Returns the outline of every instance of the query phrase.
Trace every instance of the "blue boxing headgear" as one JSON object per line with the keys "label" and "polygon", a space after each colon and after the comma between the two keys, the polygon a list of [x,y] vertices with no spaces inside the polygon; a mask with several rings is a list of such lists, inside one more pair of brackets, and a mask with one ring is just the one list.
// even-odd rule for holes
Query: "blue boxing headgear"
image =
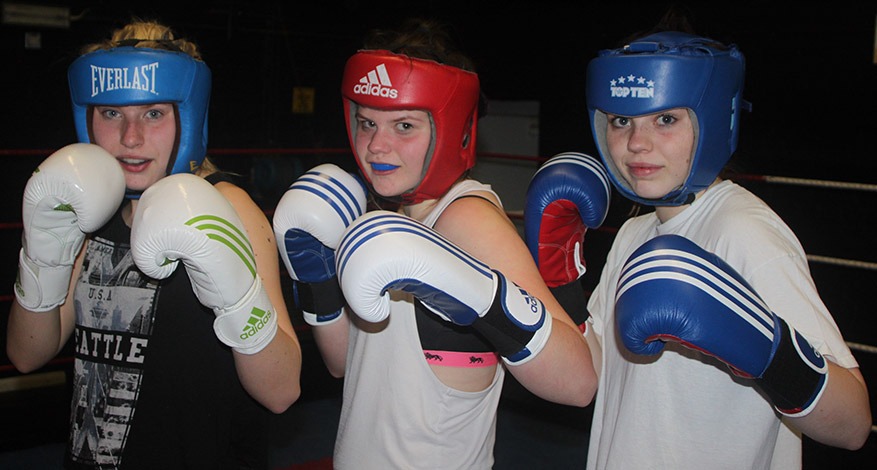
{"label": "blue boxing headgear", "polygon": [[68,77],[76,132],[80,142],[90,142],[91,107],[96,105],[107,106],[123,106],[159,103],[174,103],[179,124],[176,149],[168,164],[168,174],[183,173],[195,173],[206,156],[208,133],[208,109],[211,86],[211,72],[205,63],[185,53],[141,47],[124,46],[86,53],[72,63],[68,71]]}
{"label": "blue boxing headgear", "polygon": [[[619,49],[603,50],[587,66],[587,103],[592,132],[600,154],[617,189],[628,198],[641,204],[659,206],[675,206],[691,203],[698,192],[705,189],[714,181],[734,152],[738,141],[740,110],[750,108],[750,104],[742,99],[744,76],[744,57],[735,45],[725,46],[711,39],[680,32],[662,32],[643,37]],[[695,140],[689,173],[684,184],[659,199],[645,199],[638,196],[621,176],[613,162],[606,145],[607,114],[626,117],[636,117],[656,113],[673,108],[688,108],[694,128]]]}

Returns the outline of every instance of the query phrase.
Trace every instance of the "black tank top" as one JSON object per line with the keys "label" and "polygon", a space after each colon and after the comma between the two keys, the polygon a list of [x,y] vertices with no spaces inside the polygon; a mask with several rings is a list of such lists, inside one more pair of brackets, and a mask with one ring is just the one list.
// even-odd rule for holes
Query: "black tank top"
{"label": "black tank top", "polygon": [[[238,380],[231,350],[217,339],[213,331],[214,313],[197,301],[182,261],[171,276],[161,281],[148,278],[133,263],[129,245],[131,230],[123,221],[120,209],[109,223],[98,231],[90,242],[77,289],[76,373],[72,409],[68,463],[70,468],[113,468],[113,461],[125,468],[215,468],[219,469],[268,468],[268,420],[271,414],[247,394]],[[230,180],[226,175],[218,174],[207,179],[213,183]]]}

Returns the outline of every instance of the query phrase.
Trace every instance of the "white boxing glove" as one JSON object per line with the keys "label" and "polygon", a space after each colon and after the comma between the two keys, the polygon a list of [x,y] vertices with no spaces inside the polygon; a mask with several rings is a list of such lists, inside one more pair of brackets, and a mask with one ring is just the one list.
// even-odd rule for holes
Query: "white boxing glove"
{"label": "white boxing glove", "polygon": [[141,196],[132,221],[131,245],[132,255],[138,268],[152,278],[163,279],[171,275],[181,260],[187,270],[195,295],[203,305],[215,312],[214,331],[221,342],[244,354],[256,354],[271,342],[277,331],[276,313],[258,275],[254,252],[242,223],[232,205],[214,186],[201,177],[185,173],[167,176],[149,187]]}
{"label": "white boxing glove", "polygon": [[373,322],[384,320],[390,313],[389,290],[399,290],[411,293],[426,308],[441,318],[458,325],[471,326],[489,341],[507,364],[520,365],[534,358],[546,345],[551,332],[552,318],[540,300],[530,295],[498,271],[494,270],[442,237],[439,233],[410,218],[389,211],[373,211],[359,218],[347,229],[339,247],[336,261],[339,281],[350,308],[363,319]]}
{"label": "white boxing glove", "polygon": [[87,234],[100,228],[108,221],[119,207],[125,195],[125,179],[122,169],[114,157],[96,144],[76,143],[59,149],[42,162],[29,179],[24,190],[22,208],[23,234],[19,262],[19,271],[14,290],[18,302],[28,310],[39,312],[51,310],[65,301],[74,262]]}
{"label": "white boxing glove", "polygon": [[280,254],[293,281],[293,292],[296,306],[302,310],[305,322],[313,326],[327,325],[334,322],[340,318],[345,301],[336,276],[335,251],[347,226],[364,213],[366,208],[366,188],[358,178],[333,164],[322,164],[305,173],[294,182],[280,200],[274,214],[273,227]]}

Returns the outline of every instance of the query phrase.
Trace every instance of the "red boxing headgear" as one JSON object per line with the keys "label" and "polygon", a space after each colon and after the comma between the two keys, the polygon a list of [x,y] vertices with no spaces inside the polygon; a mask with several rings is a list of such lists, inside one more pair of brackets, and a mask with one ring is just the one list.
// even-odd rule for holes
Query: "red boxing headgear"
{"label": "red boxing headgear", "polygon": [[[356,53],[346,63],[342,84],[343,102],[349,139],[355,156],[356,105],[383,110],[424,110],[429,113],[433,124],[432,145],[424,163],[424,174],[418,186],[400,197],[408,204],[441,197],[469,169],[475,165],[476,117],[480,92],[478,74],[433,61],[414,58],[384,50],[364,50]],[[369,179],[357,155],[356,160],[365,178]]]}

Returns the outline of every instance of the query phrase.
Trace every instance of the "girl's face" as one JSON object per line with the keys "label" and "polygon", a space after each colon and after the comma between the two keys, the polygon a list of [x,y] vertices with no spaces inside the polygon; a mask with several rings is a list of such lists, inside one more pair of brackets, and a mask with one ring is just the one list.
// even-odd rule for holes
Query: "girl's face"
{"label": "girl's face", "polygon": [[422,179],[426,155],[431,142],[431,124],[428,112],[417,110],[386,111],[359,106],[356,115],[355,149],[361,165],[376,192],[380,195],[386,197],[398,196],[416,188]]}
{"label": "girl's face", "polygon": [[617,170],[630,187],[639,197],[653,199],[662,197],[683,184],[689,174],[694,144],[694,129],[687,108],[675,108],[649,115],[632,118],[614,115],[607,115],[608,122],[606,140],[608,149]]}
{"label": "girl's face", "polygon": [[92,118],[92,131],[95,143],[106,150],[115,157],[124,171],[127,189],[141,192],[166,175],[168,163],[174,148],[177,129],[174,106],[170,104],[150,104],[129,106],[95,106]]}

